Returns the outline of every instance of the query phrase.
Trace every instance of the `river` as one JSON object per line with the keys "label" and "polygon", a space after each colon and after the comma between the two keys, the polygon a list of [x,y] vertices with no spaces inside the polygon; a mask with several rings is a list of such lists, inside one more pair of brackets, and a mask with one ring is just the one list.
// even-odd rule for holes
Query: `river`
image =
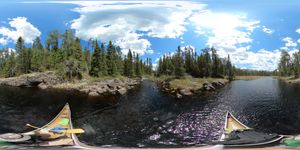
{"label": "river", "polygon": [[139,147],[186,147],[206,143],[219,138],[222,132],[226,112],[230,111],[242,122],[248,126],[264,132],[275,132],[281,134],[300,134],[300,84],[289,84],[270,77],[265,77],[259,79],[246,81],[242,80],[233,81],[225,87],[210,95],[204,96],[198,96],[180,99],[176,99],[161,92],[158,88],[155,83],[148,80],[144,80],[141,85],[123,96],[98,99],[90,99],[85,95],[77,92],[58,90],[43,90],[28,88],[4,87],[0,87],[0,133],[11,132],[22,132],[31,130],[23,125],[27,123],[40,126],[50,121],[68,101],[71,107],[74,126],[84,128],[87,132],[78,138],[85,143],[98,146]]}

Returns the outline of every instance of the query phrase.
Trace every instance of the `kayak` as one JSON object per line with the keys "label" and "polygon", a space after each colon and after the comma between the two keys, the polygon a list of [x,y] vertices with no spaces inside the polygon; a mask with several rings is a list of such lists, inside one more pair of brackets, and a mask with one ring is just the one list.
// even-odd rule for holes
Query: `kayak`
{"label": "kayak", "polygon": [[0,145],[9,145],[9,143],[17,145],[28,146],[80,146],[81,144],[75,134],[77,133],[81,133],[85,132],[81,129],[74,129],[72,123],[71,116],[71,112],[68,102],[62,109],[58,115],[51,121],[47,124],[42,127],[37,127],[27,124],[27,125],[37,129],[28,132],[22,133],[11,133],[1,134],[0,136],[0,140],[1,144]]}
{"label": "kayak", "polygon": [[266,133],[258,132],[242,123],[237,119],[229,112],[227,112],[225,121],[224,130],[223,134],[221,136],[218,143],[223,145],[227,147],[246,147],[259,146],[263,147],[272,145],[280,142],[280,141],[283,137],[283,136],[275,134],[270,134]]}

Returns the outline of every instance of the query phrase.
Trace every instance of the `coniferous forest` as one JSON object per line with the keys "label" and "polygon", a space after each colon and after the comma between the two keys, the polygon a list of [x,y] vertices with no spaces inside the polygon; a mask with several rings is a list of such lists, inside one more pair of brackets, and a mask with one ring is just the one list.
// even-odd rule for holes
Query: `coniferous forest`
{"label": "coniferous forest", "polygon": [[207,48],[203,49],[200,55],[199,55],[193,50],[186,48],[182,51],[179,45],[175,54],[171,54],[165,55],[159,59],[157,73],[160,75],[172,75],[178,78],[182,77],[186,74],[190,75],[194,77],[198,77],[202,78],[205,77],[224,78],[225,76],[232,80],[234,76],[234,68],[231,62],[230,57],[224,58],[219,57],[215,48]]}
{"label": "coniferous forest", "polygon": [[298,78],[299,77],[300,69],[300,50],[297,50],[299,51],[293,53],[292,56],[286,51],[284,49],[281,53],[281,57],[279,62],[277,71],[280,76],[294,76],[294,78]]}
{"label": "coniferous forest", "polygon": [[[69,80],[81,79],[84,74],[94,77],[113,76],[140,77],[144,75],[154,75],[158,76],[165,75],[180,78],[186,75],[190,75],[197,78],[204,78],[208,77],[233,79],[235,75],[240,75],[244,76],[253,75],[273,75],[273,72],[242,69],[236,68],[232,63],[229,55],[225,58],[220,58],[215,47],[202,49],[199,54],[194,50],[186,47],[184,48],[178,46],[174,53],[164,54],[158,61],[157,69],[153,67],[151,58],[141,59],[139,55],[129,50],[127,55],[123,55],[120,48],[109,41],[108,43],[100,42],[95,39],[90,39],[87,46],[81,46],[81,41],[70,29],[61,34],[56,30],[49,33],[44,44],[38,36],[30,46],[26,46],[22,37],[19,37],[15,45],[15,52],[7,48],[0,49],[0,77],[12,77],[28,73],[50,71],[55,71],[61,78]],[[288,54],[283,51],[281,60],[278,69],[281,75],[290,75],[293,73],[298,77],[297,64],[299,52],[294,54],[292,60]]]}
{"label": "coniferous forest", "polygon": [[129,50],[127,56],[123,56],[121,53],[121,49],[110,41],[106,44],[100,43],[96,40],[90,40],[88,46],[84,47],[82,46],[79,38],[75,37],[74,33],[70,30],[66,30],[62,35],[57,31],[50,32],[48,38],[43,45],[39,37],[36,38],[30,47],[25,46],[23,38],[19,37],[15,45],[15,52],[7,48],[1,50],[0,65],[0,77],[12,77],[27,73],[49,71],[47,70],[56,71],[58,75],[64,79],[70,80],[82,78],[83,74],[88,74],[93,77],[108,76],[117,76],[121,75],[129,77],[139,77],[145,74],[152,75],[152,61],[149,57],[143,62],[138,55]]}

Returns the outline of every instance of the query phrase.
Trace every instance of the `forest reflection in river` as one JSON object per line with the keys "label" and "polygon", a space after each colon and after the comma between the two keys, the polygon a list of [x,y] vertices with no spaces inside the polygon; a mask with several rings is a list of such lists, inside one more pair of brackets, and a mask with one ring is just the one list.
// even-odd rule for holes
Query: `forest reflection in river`
{"label": "forest reflection in river", "polygon": [[127,147],[182,147],[200,144],[212,141],[218,139],[222,132],[226,112],[230,111],[242,122],[250,127],[266,132],[274,132],[282,134],[300,134],[300,84],[289,84],[270,77],[265,77],[259,79],[246,81],[240,80],[234,81],[215,93],[209,96],[196,96],[191,98],[177,99],[160,92],[155,83],[148,80],[144,80],[141,85],[124,96],[98,99],[90,99],[85,95],[73,91],[51,90],[46,90],[6,87],[0,87],[0,133],[11,132],[20,132],[31,130],[24,126],[26,123],[41,126],[49,121],[56,115],[66,102],[70,103],[74,125],[85,129],[86,133],[80,136],[80,140],[91,145],[105,146],[103,145]]}

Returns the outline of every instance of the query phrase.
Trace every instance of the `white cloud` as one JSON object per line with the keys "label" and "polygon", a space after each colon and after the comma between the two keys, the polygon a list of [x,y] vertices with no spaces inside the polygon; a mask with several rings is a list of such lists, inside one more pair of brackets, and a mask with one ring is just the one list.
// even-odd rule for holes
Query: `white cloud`
{"label": "white cloud", "polygon": [[203,10],[206,5],[188,1],[120,1],[57,1],[54,3],[69,3],[81,5],[73,10],[80,13],[80,17],[71,22],[71,28],[76,30],[76,36],[77,36],[87,40],[91,38],[98,38],[103,41],[107,41],[111,40],[122,48],[124,53],[130,49],[140,54],[149,53],[153,53],[153,49],[151,52],[151,42],[145,37],[164,38],[177,38],[184,34],[186,30],[186,25],[188,24],[187,19],[192,15],[193,11],[198,11]]}
{"label": "white cloud", "polygon": [[222,51],[227,54],[234,52],[239,48],[243,47],[242,45],[248,44],[252,42],[252,40],[250,36],[255,28],[258,28],[260,21],[256,20],[248,21],[246,17],[241,15],[237,15],[224,13],[216,13],[209,11],[206,11],[195,14],[189,19],[194,23],[196,27],[196,31],[198,34],[208,36],[207,45],[211,47],[213,46]]}
{"label": "white cloud", "polygon": [[274,33],[274,30],[267,28],[266,26],[262,26],[262,31],[268,34],[270,34]]}
{"label": "white cloud", "polygon": [[296,32],[300,34],[300,29],[299,27],[296,31]]}
{"label": "white cloud", "polygon": [[260,20],[249,20],[246,16],[242,15],[238,15],[225,13],[215,13],[211,11],[204,11],[193,15],[190,19],[194,24],[196,28],[196,32],[200,35],[207,36],[208,40],[207,39],[206,45],[210,47],[214,47],[218,50],[218,54],[223,58],[230,54],[233,63],[239,66],[246,66],[250,69],[267,70],[272,70],[276,69],[280,54],[279,50],[269,51],[262,49],[256,52],[251,51],[251,43],[253,40],[251,37],[253,31],[260,26]]}
{"label": "white cloud", "polygon": [[297,42],[296,42],[290,37],[286,37],[281,40],[284,42],[285,42],[285,47],[296,47],[297,46]]}
{"label": "white cloud", "polygon": [[24,39],[25,43],[32,43],[35,38],[41,35],[41,32],[29,22],[28,23],[27,18],[23,17],[16,17],[18,18],[9,19],[9,23],[10,27],[0,27],[0,44],[5,45],[9,42],[16,42],[17,40],[20,36]]}

